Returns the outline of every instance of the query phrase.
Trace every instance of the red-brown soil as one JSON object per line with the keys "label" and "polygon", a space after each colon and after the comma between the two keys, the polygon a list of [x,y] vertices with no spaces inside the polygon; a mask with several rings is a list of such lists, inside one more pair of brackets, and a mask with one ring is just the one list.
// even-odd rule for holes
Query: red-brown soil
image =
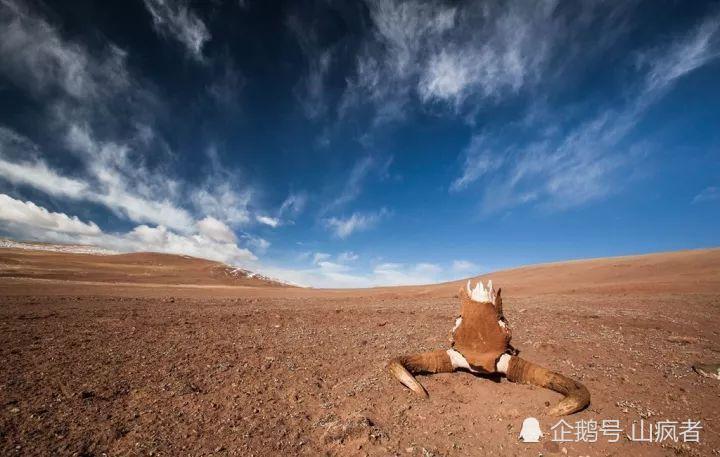
{"label": "red-brown soil", "polygon": [[[510,455],[717,455],[720,451],[720,381],[699,376],[690,369],[693,362],[720,362],[720,249],[538,265],[486,275],[504,289],[504,311],[513,329],[513,343],[524,357],[583,381],[592,393],[591,407],[565,420],[618,419],[629,433],[631,421],[702,420],[701,443],[609,443],[601,435],[596,443],[551,443],[550,426],[558,422],[544,413],[560,396],[548,390],[460,373],[418,377],[430,394],[430,399],[419,398],[391,378],[383,368],[388,359],[397,354],[445,347],[459,306],[455,295],[461,282],[427,286],[347,290],[317,290],[278,286],[272,282],[225,276],[221,265],[201,260],[153,254],[104,256],[2,249],[0,261],[0,455],[442,455],[447,456]],[[540,444],[524,444],[517,437],[524,417],[537,416],[546,435]]]}

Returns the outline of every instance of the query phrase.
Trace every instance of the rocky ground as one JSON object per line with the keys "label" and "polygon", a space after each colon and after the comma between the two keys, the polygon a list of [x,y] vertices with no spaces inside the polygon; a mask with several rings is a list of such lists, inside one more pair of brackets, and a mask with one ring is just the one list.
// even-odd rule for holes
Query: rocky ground
{"label": "rocky ground", "polygon": [[[579,420],[620,420],[624,434],[617,444],[600,435],[596,442],[554,442],[550,427],[559,420],[544,413],[560,396],[542,389],[461,373],[419,377],[430,394],[429,400],[417,397],[388,376],[383,364],[393,355],[445,347],[459,305],[454,295],[457,284],[428,287],[372,289],[363,291],[319,291],[288,288],[199,288],[154,284],[134,286],[5,276],[0,282],[0,451],[1,455],[405,455],[409,456],[548,455],[720,455],[720,381],[693,373],[691,363],[720,361],[720,291],[716,287],[718,272],[704,264],[693,288],[652,287],[653,277],[631,281],[644,286],[605,287],[595,280],[592,290],[525,290],[513,278],[527,279],[527,272],[498,274],[505,280],[505,312],[513,328],[513,342],[524,357],[581,380],[593,393],[589,409],[564,419],[574,426]],[[630,442],[624,435],[641,418],[646,425],[663,420],[701,421],[700,443],[665,440],[660,443]],[[524,417],[537,416],[545,435],[540,443],[521,443],[517,437]],[[558,270],[539,269],[534,274],[559,275]],[[711,251],[715,263],[720,252]]]}

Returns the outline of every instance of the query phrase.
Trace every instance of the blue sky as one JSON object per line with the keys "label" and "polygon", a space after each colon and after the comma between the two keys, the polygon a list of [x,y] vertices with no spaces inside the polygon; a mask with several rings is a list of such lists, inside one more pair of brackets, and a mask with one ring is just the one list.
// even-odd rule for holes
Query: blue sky
{"label": "blue sky", "polygon": [[465,2],[411,1],[317,2],[135,0],[109,3],[0,0],[0,235],[21,239],[94,244],[119,251],[160,251],[212,258],[304,285],[346,287],[437,282],[528,263],[717,246],[720,242],[720,10],[719,2]]}

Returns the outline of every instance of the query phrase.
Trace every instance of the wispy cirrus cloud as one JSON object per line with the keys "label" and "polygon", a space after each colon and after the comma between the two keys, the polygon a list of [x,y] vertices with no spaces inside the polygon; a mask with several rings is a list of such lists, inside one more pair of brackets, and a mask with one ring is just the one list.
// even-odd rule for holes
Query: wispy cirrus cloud
{"label": "wispy cirrus cloud", "polygon": [[450,191],[459,191],[465,188],[482,176],[500,168],[503,164],[505,158],[503,154],[492,145],[488,144],[488,138],[482,135],[474,135],[471,139],[470,143],[463,152],[464,158],[464,162],[461,176],[455,179],[450,186]]}
{"label": "wispy cirrus cloud", "polygon": [[243,89],[247,81],[232,58],[228,56],[222,56],[214,61],[216,72],[212,80],[206,87],[207,92],[217,105],[227,109],[235,110],[239,108],[241,90]]}
{"label": "wispy cirrus cloud", "polygon": [[305,209],[308,200],[308,196],[306,192],[291,192],[286,198],[281,205],[278,211],[279,217],[289,216],[294,217],[300,214]]}
{"label": "wispy cirrus cloud", "polygon": [[[185,230],[192,225],[192,216],[185,210],[178,207],[168,200],[151,199],[138,193],[137,189],[130,190],[127,174],[122,174],[119,169],[109,166],[100,155],[110,156],[123,155],[125,150],[114,145],[109,147],[101,146],[104,151],[101,155],[93,151],[87,151],[95,160],[90,159],[92,167],[90,176],[82,178],[64,176],[48,167],[42,159],[36,158],[26,161],[11,161],[8,157],[28,156],[39,149],[31,141],[6,128],[0,128],[0,177],[10,182],[29,186],[54,196],[61,196],[80,201],[89,201],[101,204],[135,222],[151,222],[168,225],[180,230]],[[154,186],[149,186],[148,193],[153,192]],[[91,142],[93,148],[98,145]]]}
{"label": "wispy cirrus cloud", "polygon": [[255,214],[255,220],[266,227],[277,228],[286,225],[293,225],[295,217],[299,216],[305,208],[309,195],[305,192],[291,192],[277,209],[269,214]]}
{"label": "wispy cirrus cloud", "polygon": [[341,252],[337,257],[339,262],[346,264],[349,263],[357,261],[359,259],[359,255],[351,251],[347,251],[345,252]]}
{"label": "wispy cirrus cloud", "polygon": [[210,40],[211,36],[204,22],[190,8],[184,0],[144,0],[144,4],[151,15],[155,29],[160,35],[171,37],[181,43],[192,57],[198,61],[203,61],[203,48],[206,42]]}
{"label": "wispy cirrus cloud", "polygon": [[337,237],[343,239],[348,237],[355,232],[368,230],[376,225],[382,218],[387,216],[390,213],[384,208],[376,212],[355,212],[349,216],[344,218],[340,217],[330,217],[325,220],[326,227]]}
{"label": "wispy cirrus cloud", "polygon": [[335,197],[325,209],[327,211],[340,207],[352,201],[360,195],[364,181],[373,169],[376,161],[370,156],[365,156],[358,160],[353,166],[342,190],[337,197]]}
{"label": "wispy cirrus cloud", "polygon": [[[714,14],[704,20],[691,31],[662,47],[641,53],[636,65],[640,73],[634,86],[629,91],[624,103],[602,109],[589,117],[577,120],[575,125],[566,129],[540,129],[539,138],[517,143],[508,140],[504,130],[474,136],[463,154],[463,165],[460,175],[451,183],[450,190],[457,191],[464,189],[482,178],[485,189],[483,200],[484,209],[491,211],[532,203],[541,207],[560,210],[575,207],[601,198],[617,190],[622,179],[628,176],[621,171],[644,155],[641,144],[626,141],[649,108],[661,100],[679,79],[711,62],[720,55],[720,16]],[[518,132],[524,127],[516,124]]]}
{"label": "wispy cirrus cloud", "polygon": [[[48,155],[32,141],[4,126],[0,131],[0,157],[5,173],[1,176],[11,182],[28,185],[51,195],[63,195],[72,199],[92,201],[104,205],[116,213],[133,221],[165,224],[179,230],[187,230],[194,223],[189,213],[175,204],[177,181],[147,167],[141,149],[153,140],[154,131],[146,113],[154,108],[154,99],[126,69],[125,52],[112,45],[106,45],[107,53],[93,53],[81,44],[63,38],[57,27],[35,12],[11,2],[3,2],[0,6],[2,52],[9,56],[0,63],[0,72],[14,80],[30,94],[48,98],[46,114],[51,120],[44,133],[56,139],[55,148],[64,146],[83,163],[71,177],[52,169],[42,157]],[[115,134],[124,138],[122,142],[98,138],[94,132],[96,126],[103,131],[119,123],[109,105],[131,117],[130,130],[115,130]]]}
{"label": "wispy cirrus cloud", "polygon": [[339,209],[352,202],[360,196],[367,181],[373,176],[380,179],[386,179],[389,168],[393,161],[393,157],[383,159],[368,155],[358,159],[354,164],[339,193],[327,204],[323,208],[321,213],[325,214],[331,211]]}
{"label": "wispy cirrus cloud", "polygon": [[[603,38],[596,40],[598,48],[609,40],[622,25],[622,10],[632,8],[633,2],[611,7],[597,3],[587,3],[561,6],[555,1],[535,2],[531,5],[502,2],[477,2],[451,3],[416,1],[383,1],[367,0],[372,29],[360,46],[354,75],[349,79],[339,110],[341,118],[356,107],[370,105],[375,109],[375,124],[404,118],[413,101],[450,108],[453,113],[465,113],[471,119],[480,106],[494,103],[535,87],[554,73],[577,51],[566,44],[595,22],[606,22]],[[558,53],[563,53],[562,62],[556,59]]]}
{"label": "wispy cirrus cloud", "polygon": [[249,186],[242,186],[238,184],[241,174],[240,170],[235,169],[224,166],[215,147],[211,147],[206,150],[206,168],[203,182],[194,188],[188,190],[190,201],[196,212],[212,216],[219,219],[232,226],[245,226],[255,219],[252,214],[251,206],[254,189]]}
{"label": "wispy cirrus cloud", "polygon": [[389,210],[384,207],[377,211],[355,211],[348,216],[326,216],[330,213],[337,212],[356,200],[361,194],[365,185],[373,176],[379,179],[385,179],[394,157],[382,159],[368,155],[357,160],[351,169],[341,191],[320,209],[320,221],[336,238],[345,239],[355,232],[368,230],[376,225],[384,218],[390,214]]}
{"label": "wispy cirrus cloud", "polygon": [[[60,175],[49,167],[43,160],[37,157],[38,151],[37,146],[28,139],[0,125],[0,176],[11,183],[18,185],[29,185],[48,194],[56,196],[63,196],[75,199],[83,198],[88,192],[88,184],[84,181]],[[13,151],[15,157],[25,157],[26,159],[9,160],[8,151]]]}
{"label": "wispy cirrus cloud", "polygon": [[459,259],[461,260],[454,260],[452,263],[452,271],[455,272],[465,274],[479,274],[481,271],[481,267],[471,261]]}
{"label": "wispy cirrus cloud", "polygon": [[192,226],[193,218],[189,212],[173,202],[176,185],[175,181],[167,176],[161,180],[150,170],[143,166],[138,157],[133,157],[132,145],[112,142],[103,142],[93,137],[88,130],[77,125],[71,125],[66,138],[67,146],[85,159],[86,168],[95,184],[94,190],[82,196],[86,199],[100,203],[135,222],[149,222],[166,225],[185,232]]}
{"label": "wispy cirrus cloud", "polygon": [[52,96],[56,91],[75,99],[88,100],[104,97],[127,88],[130,83],[125,66],[126,52],[109,43],[100,53],[92,53],[80,44],[70,43],[63,39],[55,27],[43,18],[34,14],[23,4],[10,0],[3,0],[0,5],[0,72],[20,87],[25,88],[36,96],[41,95]]}
{"label": "wispy cirrus cloud", "polygon": [[691,202],[692,204],[696,204],[714,201],[720,201],[720,188],[715,186],[709,186],[694,196]]}
{"label": "wispy cirrus cloud", "polygon": [[662,96],[667,89],[678,79],[705,65],[720,56],[720,13],[715,13],[706,18],[692,30],[684,36],[678,37],[670,43],[643,53],[638,57],[638,64],[639,68],[648,67],[645,79],[644,92],[652,101],[658,96]]}
{"label": "wispy cirrus cloud", "polygon": [[274,228],[278,227],[280,224],[280,220],[277,218],[269,216],[263,215],[256,215],[256,220],[260,223],[267,226]]}
{"label": "wispy cirrus cloud", "polygon": [[328,108],[327,99],[326,81],[331,67],[333,56],[333,48],[320,46],[316,32],[313,27],[303,23],[299,16],[291,15],[286,20],[286,25],[295,38],[305,58],[307,65],[307,70],[300,79],[294,90],[306,116],[311,119],[316,119],[325,114]]}

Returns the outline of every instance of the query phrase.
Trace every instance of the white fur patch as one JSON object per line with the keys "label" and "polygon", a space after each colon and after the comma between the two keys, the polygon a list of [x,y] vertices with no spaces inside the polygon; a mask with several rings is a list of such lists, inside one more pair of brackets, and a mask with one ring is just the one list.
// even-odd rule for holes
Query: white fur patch
{"label": "white fur patch", "polygon": [[457,329],[458,329],[462,322],[462,317],[458,317],[455,322],[455,324],[452,330],[453,335]]}
{"label": "white fur patch", "polygon": [[509,367],[509,363],[511,356],[507,354],[502,354],[499,359],[496,366],[496,370],[500,373],[507,374],[508,369]]}
{"label": "white fur patch", "polygon": [[446,352],[450,358],[452,365],[454,369],[463,368],[475,373],[478,371],[472,369],[467,361],[462,354],[452,349],[448,349]]}

